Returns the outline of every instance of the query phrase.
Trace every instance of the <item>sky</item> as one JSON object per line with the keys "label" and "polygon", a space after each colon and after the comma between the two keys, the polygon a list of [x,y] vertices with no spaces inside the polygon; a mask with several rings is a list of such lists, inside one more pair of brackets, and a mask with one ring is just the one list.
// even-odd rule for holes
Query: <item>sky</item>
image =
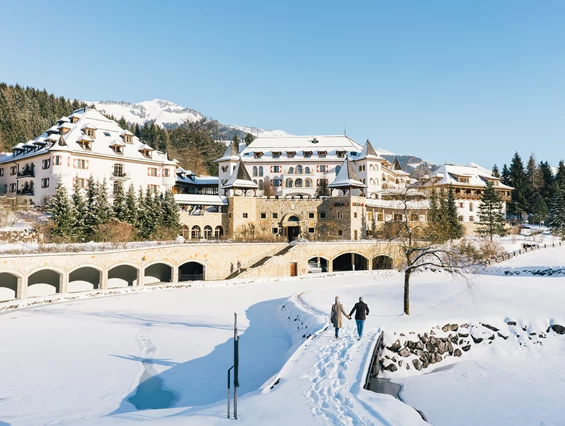
{"label": "sky", "polygon": [[223,123],[282,130],[299,135],[347,134],[362,144],[369,138],[374,146],[400,154],[411,154],[436,163],[477,163],[487,167],[509,163],[515,152],[554,164],[564,158],[565,120],[565,1],[557,0],[392,1],[220,1],[132,1],[60,2],[1,0],[0,23],[0,81],[43,89],[57,95],[84,100],[108,100],[138,102],[159,97],[196,110]]}

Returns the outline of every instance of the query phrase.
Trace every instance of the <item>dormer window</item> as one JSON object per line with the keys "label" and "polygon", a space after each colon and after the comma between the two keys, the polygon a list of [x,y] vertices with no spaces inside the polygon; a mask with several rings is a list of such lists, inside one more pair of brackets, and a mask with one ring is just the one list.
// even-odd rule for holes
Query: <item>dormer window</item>
{"label": "dormer window", "polygon": [[69,118],[71,123],[75,123],[79,121],[80,117],[80,116],[76,114],[72,114]]}
{"label": "dormer window", "polygon": [[92,149],[92,144],[93,140],[88,136],[87,135],[83,135],[77,142],[81,147],[82,149],[91,151]]}
{"label": "dormer window", "polygon": [[276,159],[280,158],[281,154],[281,152],[274,151],[272,152],[272,156],[275,160]]}
{"label": "dormer window", "polygon": [[114,152],[114,153],[122,155],[124,154],[124,147],[122,146],[113,146],[111,147]]}
{"label": "dormer window", "polygon": [[154,150],[149,145],[145,144],[139,149],[139,151],[144,157],[148,158],[152,158],[152,154],[150,153]]}
{"label": "dormer window", "polygon": [[339,150],[337,152],[336,150],[337,157],[340,158],[344,158],[345,156],[345,151]]}
{"label": "dormer window", "polygon": [[45,132],[49,135],[57,134],[59,133],[59,129],[55,126],[54,126],[50,128]]}
{"label": "dormer window", "polygon": [[459,176],[458,178],[458,182],[463,183],[469,183],[469,177],[467,177]]}
{"label": "dormer window", "polygon": [[96,136],[96,130],[97,130],[95,126],[89,123],[86,123],[81,129],[84,133],[85,135],[91,138],[95,138]]}
{"label": "dormer window", "polygon": [[59,133],[62,135],[66,134],[71,130],[72,126],[68,123],[63,123],[63,124],[59,126]]}
{"label": "dormer window", "polygon": [[254,158],[257,159],[261,159],[263,155],[263,152],[254,152]]}
{"label": "dormer window", "polygon": [[120,136],[122,139],[124,143],[131,144],[133,143],[133,135],[130,131],[126,130],[125,130],[121,132]]}
{"label": "dormer window", "polygon": [[312,151],[304,151],[303,154],[304,154],[304,158],[311,158],[312,154]]}
{"label": "dormer window", "polygon": [[287,158],[294,158],[296,154],[296,152],[294,151],[288,151],[286,152]]}
{"label": "dormer window", "polygon": [[328,151],[318,151],[318,154],[319,158],[326,158],[327,152]]}

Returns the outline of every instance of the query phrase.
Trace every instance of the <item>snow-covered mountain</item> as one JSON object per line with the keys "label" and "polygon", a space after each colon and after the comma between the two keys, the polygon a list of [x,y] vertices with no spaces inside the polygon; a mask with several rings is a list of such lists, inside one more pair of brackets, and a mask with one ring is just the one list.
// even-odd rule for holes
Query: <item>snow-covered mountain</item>
{"label": "snow-covered mountain", "polygon": [[[172,102],[158,99],[136,103],[109,101],[104,101],[86,102],[89,104],[94,104],[97,110],[119,119],[123,118],[130,123],[135,123],[142,125],[147,122],[151,121],[160,126],[166,128],[170,128],[175,127],[187,121],[196,121],[201,119],[205,116],[198,111],[180,106]],[[290,135],[282,130],[266,130],[254,127],[221,124],[222,130],[227,133],[232,133],[231,138],[235,133],[240,137],[244,137],[248,132],[256,136],[279,136]]]}

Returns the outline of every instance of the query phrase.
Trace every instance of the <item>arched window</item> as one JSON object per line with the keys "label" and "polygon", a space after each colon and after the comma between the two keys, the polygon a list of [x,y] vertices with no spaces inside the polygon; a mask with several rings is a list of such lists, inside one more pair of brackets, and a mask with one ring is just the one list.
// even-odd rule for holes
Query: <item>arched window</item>
{"label": "arched window", "polygon": [[258,170],[257,166],[253,166],[253,175],[255,178],[258,174]]}
{"label": "arched window", "polygon": [[312,180],[310,179],[306,179],[305,182],[305,187],[309,188],[312,187]]}
{"label": "arched window", "polygon": [[311,171],[310,167],[305,167],[305,174],[311,174]]}
{"label": "arched window", "polygon": [[337,165],[335,168],[335,174],[338,175],[341,169],[341,166]]}
{"label": "arched window", "polygon": [[112,176],[115,177],[123,177],[124,175],[124,168],[123,164],[119,163],[115,163],[113,166],[113,171]]}
{"label": "arched window", "polygon": [[372,185],[376,185],[376,183],[375,179],[371,178],[370,180],[370,184]]}
{"label": "arched window", "polygon": [[396,184],[399,184],[399,179],[396,179]]}
{"label": "arched window", "polygon": [[375,171],[375,168],[373,164],[371,164],[370,167],[370,171]]}
{"label": "arched window", "polygon": [[263,190],[264,188],[264,183],[262,179],[260,179],[258,183],[258,186],[259,190]]}
{"label": "arched window", "polygon": [[414,213],[412,213],[410,217],[410,220],[413,221],[419,221],[419,215]]}
{"label": "arched window", "polygon": [[255,179],[252,181],[256,184],[258,184],[257,180]]}
{"label": "arched window", "polygon": [[223,228],[220,226],[216,226],[215,230],[214,231],[214,236],[217,240],[218,239],[223,236]]}
{"label": "arched window", "polygon": [[263,166],[259,166],[259,177],[263,177]]}
{"label": "arched window", "polygon": [[294,168],[292,167],[291,166],[288,170],[288,174],[294,174]]}
{"label": "arched window", "polygon": [[201,231],[199,226],[195,225],[194,225],[191,230],[191,239],[200,239],[200,231]]}
{"label": "arched window", "polygon": [[208,225],[204,227],[204,238],[207,239],[211,239],[212,237],[212,227]]}
{"label": "arched window", "polygon": [[298,178],[300,179],[296,179],[295,183],[295,187],[298,188],[302,188],[303,184],[303,183],[302,179]]}
{"label": "arched window", "polygon": [[286,186],[287,188],[291,188],[293,187],[293,183],[292,179],[287,179],[286,182]]}
{"label": "arched window", "polygon": [[301,165],[297,165],[299,166],[296,166],[296,174],[303,174],[303,167]]}

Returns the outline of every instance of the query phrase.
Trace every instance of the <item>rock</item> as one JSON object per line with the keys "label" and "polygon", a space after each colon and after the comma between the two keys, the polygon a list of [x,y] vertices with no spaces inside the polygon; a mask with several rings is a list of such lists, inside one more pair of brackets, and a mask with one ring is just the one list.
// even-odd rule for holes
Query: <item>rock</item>
{"label": "rock", "polygon": [[423,344],[427,343],[428,339],[427,333],[423,334],[425,335],[419,335],[418,333],[418,336],[420,340]]}
{"label": "rock", "polygon": [[400,356],[405,357],[409,357],[411,354],[410,350],[407,348],[402,348],[398,353]]}
{"label": "rock", "polygon": [[399,360],[398,362],[398,366],[401,367],[402,367],[403,361],[404,360]]}
{"label": "rock", "polygon": [[494,340],[496,336],[494,334],[492,335],[489,337],[488,336],[488,340],[492,341],[493,340]]}
{"label": "rock", "polygon": [[468,346],[463,346],[461,349],[466,352],[469,351],[470,347],[471,349],[471,345],[466,345]]}
{"label": "rock", "polygon": [[429,340],[427,344],[426,342],[425,348],[427,351],[432,352],[436,350],[436,346],[430,341]]}
{"label": "rock", "polygon": [[546,335],[543,333],[541,333],[537,336],[540,338],[546,338]]}
{"label": "rock", "polygon": [[447,343],[446,343],[442,341],[438,343],[437,348],[437,353],[442,354],[446,353],[448,351],[448,347]]}
{"label": "rock", "polygon": [[449,355],[453,355],[454,349],[453,344],[451,342],[447,342],[447,350],[449,354]]}
{"label": "rock", "polygon": [[430,335],[435,335],[436,334],[434,330],[431,330],[430,333]]}
{"label": "rock", "polygon": [[530,336],[533,336],[538,334],[535,332],[530,332],[530,334],[529,332]]}
{"label": "rock", "polygon": [[[415,359],[411,361],[415,369],[419,371],[421,370],[423,365],[422,362],[419,361],[421,360]],[[407,367],[409,367],[408,364]]]}
{"label": "rock", "polygon": [[396,363],[397,362],[397,358],[393,356],[392,359],[392,361]]}
{"label": "rock", "polygon": [[453,356],[458,357],[460,357],[462,354],[461,350],[458,348],[453,352]]}
{"label": "rock", "polygon": [[410,370],[410,366],[407,362],[406,366],[406,370]]}
{"label": "rock", "polygon": [[458,333],[458,336],[462,338],[466,338],[470,335],[467,333]]}
{"label": "rock", "polygon": [[556,333],[561,335],[565,334],[565,327],[558,324],[553,324],[551,327],[552,330]]}
{"label": "rock", "polygon": [[448,339],[451,343],[456,344],[457,344],[458,339],[458,335],[456,334],[455,333],[452,337],[451,333],[448,337]]}
{"label": "rock", "polygon": [[415,349],[414,354],[419,357],[423,357],[425,353],[423,350],[416,350]]}
{"label": "rock", "polygon": [[508,321],[507,324],[509,326],[515,326],[518,324],[514,321]]}
{"label": "rock", "polygon": [[416,347],[417,343],[421,343],[422,342],[406,341],[405,344],[406,347],[413,351],[414,349],[415,351]]}
{"label": "rock", "polygon": [[442,361],[442,358],[440,354],[436,352],[432,354],[430,361],[431,364],[434,364]]}
{"label": "rock", "polygon": [[463,324],[459,327],[464,328],[468,328],[469,326],[470,325],[466,323],[464,324]]}
{"label": "rock", "polygon": [[522,329],[524,331],[528,330],[527,329],[527,326],[523,326]]}
{"label": "rock", "polygon": [[465,342],[464,341],[463,339],[460,339],[458,344],[461,345]]}
{"label": "rock", "polygon": [[397,371],[397,366],[395,365],[397,364],[391,363],[384,367],[384,370],[393,372]]}
{"label": "rock", "polygon": [[427,368],[430,364],[428,360],[426,358],[422,364],[422,368]]}
{"label": "rock", "polygon": [[446,332],[451,331],[457,331],[459,327],[457,324],[447,324],[442,327],[442,331]]}
{"label": "rock", "polygon": [[475,344],[481,343],[483,340],[483,338],[475,338],[472,334],[471,336]]}
{"label": "rock", "polygon": [[387,355],[386,355],[383,357],[389,360],[391,360],[391,358]]}
{"label": "rock", "polygon": [[505,340],[509,339],[508,338],[508,336],[505,336],[499,332],[497,333],[499,337],[503,338]]}
{"label": "rock", "polygon": [[405,337],[405,334],[404,333],[400,333],[399,336],[404,337]]}
{"label": "rock", "polygon": [[399,340],[398,339],[390,346],[386,348],[392,352],[397,352],[400,350],[401,346],[401,344]]}
{"label": "rock", "polygon": [[499,329],[495,327],[488,324],[483,323],[482,326],[491,330],[498,333]]}

